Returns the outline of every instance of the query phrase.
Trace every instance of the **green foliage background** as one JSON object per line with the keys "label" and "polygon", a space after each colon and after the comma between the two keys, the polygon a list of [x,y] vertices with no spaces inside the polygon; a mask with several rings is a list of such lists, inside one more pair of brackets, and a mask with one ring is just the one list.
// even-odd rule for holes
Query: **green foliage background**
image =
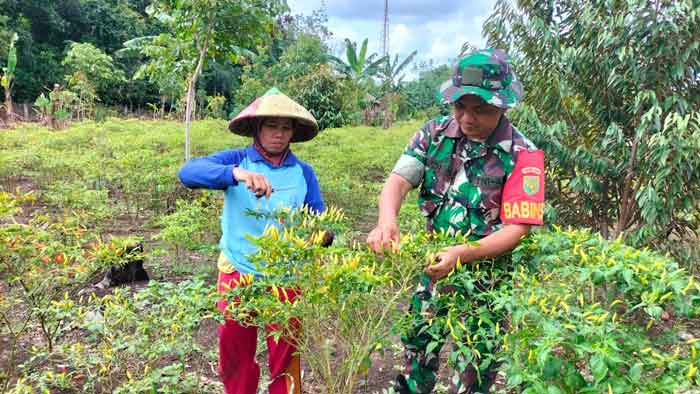
{"label": "green foliage background", "polygon": [[484,28],[491,44],[508,50],[514,57],[515,68],[527,91],[523,106],[512,114],[515,123],[546,152],[548,173],[547,192],[553,218],[562,223],[596,228],[607,239],[621,235],[630,243],[665,248],[680,258],[690,243],[697,242],[697,232],[700,227],[700,160],[695,152],[700,151],[700,86],[697,73],[700,68],[700,6],[697,1],[661,1],[643,1],[577,2],[555,1],[546,3],[498,1]]}
{"label": "green foliage background", "polygon": [[[527,393],[674,392],[698,384],[698,341],[685,331],[698,315],[698,285],[693,281],[700,257],[696,248],[700,226],[700,78],[700,4],[694,0],[571,2],[501,1],[483,27],[491,44],[508,50],[527,93],[523,104],[508,116],[547,153],[547,231],[538,232],[516,249],[512,291],[484,291],[448,308],[447,323],[454,338],[465,338],[448,357],[453,364],[473,360],[485,365],[497,360],[481,357],[479,349],[501,346],[509,387]],[[0,306],[2,338],[11,338],[9,367],[0,371],[0,391],[27,392],[34,390],[129,392],[207,392],[217,388],[191,360],[206,363],[216,359],[195,338],[215,316],[211,288],[221,203],[219,193],[183,190],[176,178],[183,143],[178,122],[117,121],[102,110],[87,115],[105,122],[82,122],[58,133],[28,123],[3,133],[0,142]],[[407,141],[424,120],[450,110],[435,101],[435,89],[450,73],[449,65],[424,64],[416,80],[401,83],[400,57],[382,67],[365,46],[347,41],[345,59],[331,57],[325,14],[285,15],[283,2],[262,2],[274,8],[260,20],[273,21],[241,43],[225,41],[237,56],[222,56],[217,46],[204,68],[196,96],[203,115],[212,118],[192,125],[193,156],[250,143],[227,132],[223,117],[230,117],[273,85],[311,109],[324,130],[314,141],[293,147],[296,153],[315,167],[327,203],[344,208],[349,220],[333,249],[321,249],[300,237],[263,238],[257,241],[286,261],[305,253],[310,268],[299,277],[310,298],[292,308],[276,305],[278,315],[259,313],[260,323],[286,321],[292,312],[311,322],[350,327],[355,312],[375,331],[357,343],[359,352],[346,359],[348,366],[324,374],[328,391],[352,390],[354,379],[368,369],[373,353],[387,344],[377,337],[391,328],[383,320],[372,326],[373,306],[362,302],[363,289],[377,301],[391,293],[391,305],[411,287],[390,281],[388,271],[399,266],[404,279],[420,271],[422,256],[434,243],[419,232],[423,221],[410,195],[401,212],[401,230],[418,236],[407,239],[406,258],[385,267],[359,243],[376,220],[376,200],[383,182]],[[183,95],[194,49],[173,40],[169,14],[148,15],[149,0],[0,0],[0,42],[9,43],[14,32],[18,32],[14,101],[32,101],[54,83],[67,81],[89,113],[94,104],[151,108],[154,119],[183,109]],[[145,240],[155,281],[145,289],[82,298],[78,295],[98,271],[123,258],[125,234]],[[366,109],[378,103],[400,119],[414,119],[384,130],[373,127],[346,127],[368,119]],[[458,270],[443,283],[469,288],[492,271],[479,264]],[[512,326],[507,334],[483,308],[471,308],[474,299],[510,313]],[[241,291],[256,292],[247,306],[275,310],[263,295],[271,283],[262,282]],[[331,359],[338,349],[311,342],[307,356]],[[478,322],[476,331],[458,324],[458,313]],[[339,387],[331,380],[343,370],[352,378]],[[338,343],[364,332],[340,329]],[[30,329],[36,331],[34,348],[25,341]],[[8,57],[8,45],[0,45],[0,64]],[[348,299],[351,311],[334,309]],[[317,279],[321,272],[329,278],[328,287]],[[557,225],[593,228],[561,230]],[[434,333],[435,347],[446,333]],[[162,7],[182,4],[163,0]],[[342,301],[321,307],[324,300]],[[45,97],[36,104],[51,105]],[[454,302],[437,296],[435,302]]]}
{"label": "green foliage background", "polygon": [[[35,1],[1,0],[0,5],[0,43],[8,43],[13,33],[18,33],[18,63],[13,94],[14,102],[31,103],[57,83],[63,84],[86,97],[88,108],[96,100],[100,105],[113,108],[112,114],[153,112],[153,117],[162,118],[170,114],[182,117],[187,80],[195,67],[199,49],[192,47],[194,29],[205,31],[211,16],[227,7],[239,7],[223,0],[205,1],[190,8],[187,2],[128,0],[83,0]],[[308,15],[291,15],[284,0],[255,0],[252,14],[271,23],[257,29],[228,19],[225,13],[214,18],[218,23],[212,34],[212,42],[197,85],[196,102],[198,108],[205,109],[213,97],[225,97],[223,112],[197,111],[197,117],[231,117],[267,89],[276,86],[315,111],[324,128],[360,123],[363,119],[362,111],[367,107],[366,95],[370,93],[378,98],[388,92],[381,82],[386,59],[366,52],[367,40],[361,58],[356,50],[357,44],[347,41],[348,59],[336,58],[331,47],[333,37],[326,25],[328,17],[321,8]],[[402,94],[392,99],[392,118],[407,119],[421,109],[434,113],[435,101],[409,87],[403,92],[397,75],[388,75],[393,80],[390,92]],[[89,44],[100,55],[95,58],[109,57],[111,76],[102,72],[98,82],[92,78],[76,78],[76,58],[71,56],[71,48],[81,48]],[[195,26],[177,22],[179,17],[194,18],[196,9],[202,12]],[[0,63],[7,57],[7,47],[0,44]],[[421,101],[405,97],[422,95]],[[78,117],[82,119],[82,107],[73,110],[81,113]],[[413,57],[408,57],[406,62],[409,67]],[[315,86],[307,87],[306,82],[314,82]],[[361,73],[355,76],[349,69]]]}

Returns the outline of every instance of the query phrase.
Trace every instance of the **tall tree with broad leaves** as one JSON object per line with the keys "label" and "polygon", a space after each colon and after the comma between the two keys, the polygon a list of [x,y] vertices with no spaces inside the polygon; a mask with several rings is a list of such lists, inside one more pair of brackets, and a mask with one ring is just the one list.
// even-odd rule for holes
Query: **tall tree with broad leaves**
{"label": "tall tree with broad leaves", "polygon": [[124,81],[124,76],[122,70],[114,67],[113,58],[91,44],[87,43],[72,43],[62,63],[70,73],[65,78],[69,88],[78,94],[78,118],[82,120],[92,112],[96,101],[100,101],[100,94],[105,91],[107,86],[111,83]]}
{"label": "tall tree with broad leaves", "polygon": [[382,75],[389,91],[396,91],[405,76],[404,71],[407,66],[412,62],[418,52],[415,50],[407,56],[401,61],[398,54],[395,55],[394,60],[388,59],[387,60],[384,66],[381,70]]}
{"label": "tall tree with broad leaves", "polygon": [[151,57],[151,62],[161,63],[186,71],[187,83],[185,122],[185,160],[190,160],[190,128],[197,83],[207,60],[215,61],[226,58],[236,63],[241,55],[249,54],[249,49],[262,42],[273,33],[276,17],[288,9],[285,0],[155,0],[147,9],[148,14],[158,19],[169,31],[153,38],[153,44],[163,48],[155,57]]}
{"label": "tall tree with broad leaves", "polygon": [[578,224],[597,228],[605,238],[623,237],[631,243],[656,245],[685,236],[700,224],[700,82],[696,76],[700,66],[700,4],[695,0],[642,0],[591,2],[560,0],[538,1],[516,1],[498,0],[484,27],[491,46],[503,48],[514,57],[515,66],[527,92],[522,108],[511,115],[519,126],[545,150],[548,164],[548,197],[552,209],[547,216],[567,224]]}

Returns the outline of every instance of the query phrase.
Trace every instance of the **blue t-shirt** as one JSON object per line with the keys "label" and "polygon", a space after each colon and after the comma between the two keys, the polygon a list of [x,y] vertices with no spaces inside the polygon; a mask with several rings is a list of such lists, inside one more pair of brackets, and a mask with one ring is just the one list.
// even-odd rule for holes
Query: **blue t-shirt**
{"label": "blue t-shirt", "polygon": [[[224,207],[221,219],[222,233],[220,248],[236,270],[242,273],[260,275],[254,263],[249,261],[248,256],[257,250],[245,236],[259,237],[269,225],[280,226],[275,219],[266,216],[281,208],[300,208],[305,205],[318,212],[322,212],[325,208],[316,176],[311,166],[297,158],[290,151],[280,166],[275,166],[263,158],[252,145],[244,149],[220,151],[207,157],[191,160],[183,165],[178,174],[181,181],[187,188],[203,188],[224,190]],[[258,198],[242,183],[237,182],[233,177],[233,167],[238,167],[264,175],[272,186],[273,192],[269,198],[263,197]],[[250,210],[263,215],[249,215]]]}

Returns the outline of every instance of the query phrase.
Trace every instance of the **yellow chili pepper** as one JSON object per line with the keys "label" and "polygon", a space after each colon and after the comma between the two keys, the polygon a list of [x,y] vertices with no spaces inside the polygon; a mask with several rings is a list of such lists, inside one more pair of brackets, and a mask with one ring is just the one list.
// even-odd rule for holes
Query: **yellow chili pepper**
{"label": "yellow chili pepper", "polygon": [[662,302],[671,297],[673,293],[674,292],[670,291],[669,292],[665,294],[659,298],[659,302]]}
{"label": "yellow chili pepper", "polygon": [[684,293],[684,296],[691,287],[693,283],[694,279],[694,277],[692,276],[690,276],[688,283],[688,284],[682,291],[683,295]]}

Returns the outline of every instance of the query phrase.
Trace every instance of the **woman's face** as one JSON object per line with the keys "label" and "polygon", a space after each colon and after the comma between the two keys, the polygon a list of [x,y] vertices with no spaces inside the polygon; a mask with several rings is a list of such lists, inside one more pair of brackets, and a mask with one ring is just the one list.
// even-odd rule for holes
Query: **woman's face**
{"label": "woman's face", "polygon": [[293,127],[293,121],[289,118],[274,118],[265,118],[262,123],[260,131],[258,135],[259,142],[268,153],[273,155],[283,153],[289,145],[294,132]]}

